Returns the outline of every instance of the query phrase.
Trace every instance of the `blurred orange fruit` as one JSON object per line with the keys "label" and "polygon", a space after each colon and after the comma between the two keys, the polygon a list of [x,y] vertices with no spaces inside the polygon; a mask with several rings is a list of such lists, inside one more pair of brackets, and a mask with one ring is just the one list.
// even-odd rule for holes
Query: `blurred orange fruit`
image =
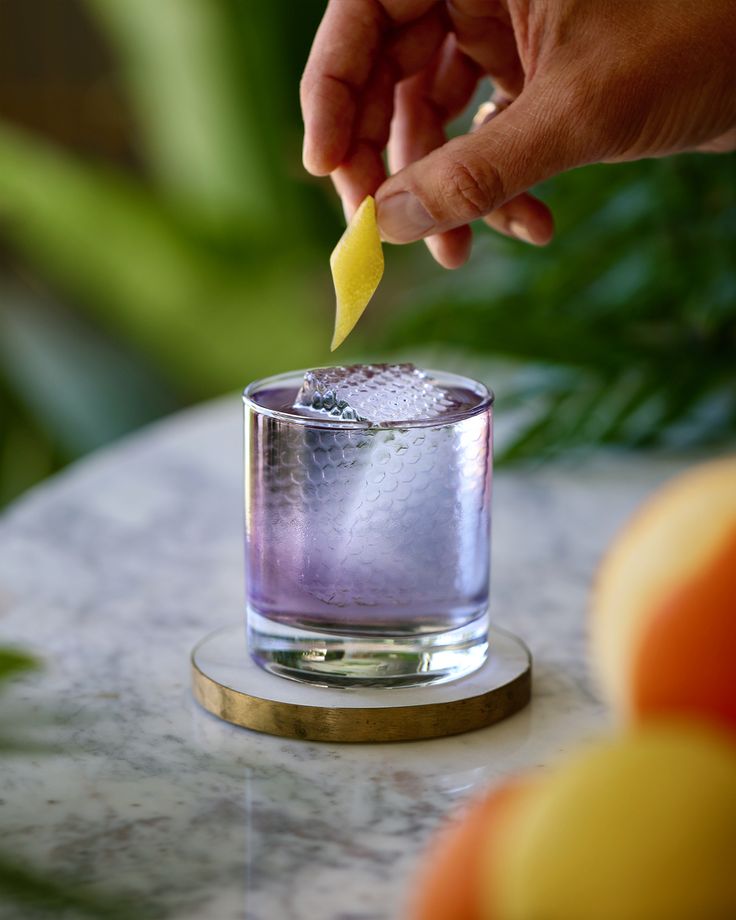
{"label": "blurred orange fruit", "polygon": [[588,748],[538,783],[522,798],[502,841],[488,852],[489,883],[481,886],[486,905],[483,920],[717,920],[736,917],[736,747],[731,736],[704,725],[655,723],[637,728],[625,737]]}
{"label": "blurred orange fruit", "polygon": [[481,885],[487,888],[491,884],[490,875],[493,861],[489,855],[499,845],[504,845],[506,829],[517,804],[531,785],[531,781],[525,778],[510,780],[469,805],[438,833],[425,857],[415,884],[413,901],[409,913],[410,920],[495,920],[494,915],[481,913]]}
{"label": "blurred orange fruit", "polygon": [[654,714],[695,714],[720,721],[736,730],[736,457],[701,465],[670,482],[646,503],[619,535],[603,561],[596,583],[592,605],[591,628],[593,663],[607,696],[621,716],[636,719]]}

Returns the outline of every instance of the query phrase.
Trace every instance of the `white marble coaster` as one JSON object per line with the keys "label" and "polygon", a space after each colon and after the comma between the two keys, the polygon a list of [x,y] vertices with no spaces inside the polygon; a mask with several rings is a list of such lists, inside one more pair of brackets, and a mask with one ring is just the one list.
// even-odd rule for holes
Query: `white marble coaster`
{"label": "white marble coaster", "polygon": [[495,627],[490,628],[489,654],[485,664],[471,675],[443,684],[403,688],[329,688],[279,677],[265,671],[252,660],[246,649],[245,628],[243,624],[219,629],[202,640],[192,651],[192,681],[195,698],[206,709],[224,720],[261,732],[310,740],[365,742],[412,740],[456,734],[490,725],[518,711],[528,703],[531,693],[531,656],[525,645],[513,635]]}

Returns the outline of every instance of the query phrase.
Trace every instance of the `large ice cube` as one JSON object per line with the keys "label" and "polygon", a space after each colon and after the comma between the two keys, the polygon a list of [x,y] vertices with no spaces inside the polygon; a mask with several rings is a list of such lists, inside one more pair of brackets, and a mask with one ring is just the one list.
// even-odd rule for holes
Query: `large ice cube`
{"label": "large ice cube", "polygon": [[[300,412],[328,419],[358,419],[371,423],[367,429],[309,428],[298,466],[290,477],[300,484],[305,520],[304,556],[299,563],[303,589],[329,606],[427,605],[434,596],[451,597],[467,574],[458,552],[463,543],[457,531],[461,505],[480,501],[475,487],[460,494],[458,479],[465,456],[463,422],[453,426],[442,421],[463,403],[425,373],[410,364],[319,368],[308,371],[294,405]],[[417,420],[432,420],[437,425],[410,427]]]}
{"label": "large ice cube", "polygon": [[387,364],[341,366],[312,369],[306,372],[304,382],[297,395],[294,407],[327,418],[364,421],[377,425],[403,421],[431,420],[451,412],[459,403],[425,372],[418,369],[411,363],[397,365]]}
{"label": "large ice cube", "polygon": [[[332,480],[319,496],[319,486],[310,492],[310,521],[320,523],[314,533],[316,541],[303,565],[305,590],[323,602],[335,606],[371,606],[421,604],[431,595],[452,596],[458,573],[456,518],[457,473],[454,458],[455,437],[452,425],[437,428],[373,429],[366,432],[317,430],[322,450],[313,452],[311,457],[324,456],[324,472]],[[337,453],[337,465],[332,476],[332,456]],[[329,451],[324,451],[329,439],[333,439]]]}

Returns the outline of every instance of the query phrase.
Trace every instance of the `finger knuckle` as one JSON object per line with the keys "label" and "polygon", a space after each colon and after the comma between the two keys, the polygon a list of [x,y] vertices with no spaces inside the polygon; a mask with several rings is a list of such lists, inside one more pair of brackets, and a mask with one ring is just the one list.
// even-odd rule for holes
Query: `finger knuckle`
{"label": "finger knuckle", "polygon": [[440,178],[440,185],[446,206],[456,218],[470,221],[479,218],[490,211],[501,194],[501,178],[496,168],[489,162],[482,163],[470,159],[459,160],[453,159],[448,161]]}

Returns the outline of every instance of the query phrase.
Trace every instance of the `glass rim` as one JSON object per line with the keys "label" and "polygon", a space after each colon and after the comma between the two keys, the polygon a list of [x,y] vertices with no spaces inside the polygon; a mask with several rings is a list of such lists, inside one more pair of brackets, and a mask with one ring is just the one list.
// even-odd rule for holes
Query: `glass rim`
{"label": "glass rim", "polygon": [[421,369],[427,374],[439,382],[471,389],[478,394],[478,403],[469,408],[446,414],[440,418],[399,420],[381,423],[373,423],[335,418],[323,419],[300,415],[264,406],[256,401],[255,394],[264,388],[302,377],[308,369],[301,369],[272,375],[254,380],[244,388],[242,395],[243,403],[257,414],[274,418],[287,423],[318,428],[358,430],[377,430],[437,427],[453,424],[478,415],[491,408],[495,399],[495,393],[482,382],[466,376],[450,372],[431,369]]}

